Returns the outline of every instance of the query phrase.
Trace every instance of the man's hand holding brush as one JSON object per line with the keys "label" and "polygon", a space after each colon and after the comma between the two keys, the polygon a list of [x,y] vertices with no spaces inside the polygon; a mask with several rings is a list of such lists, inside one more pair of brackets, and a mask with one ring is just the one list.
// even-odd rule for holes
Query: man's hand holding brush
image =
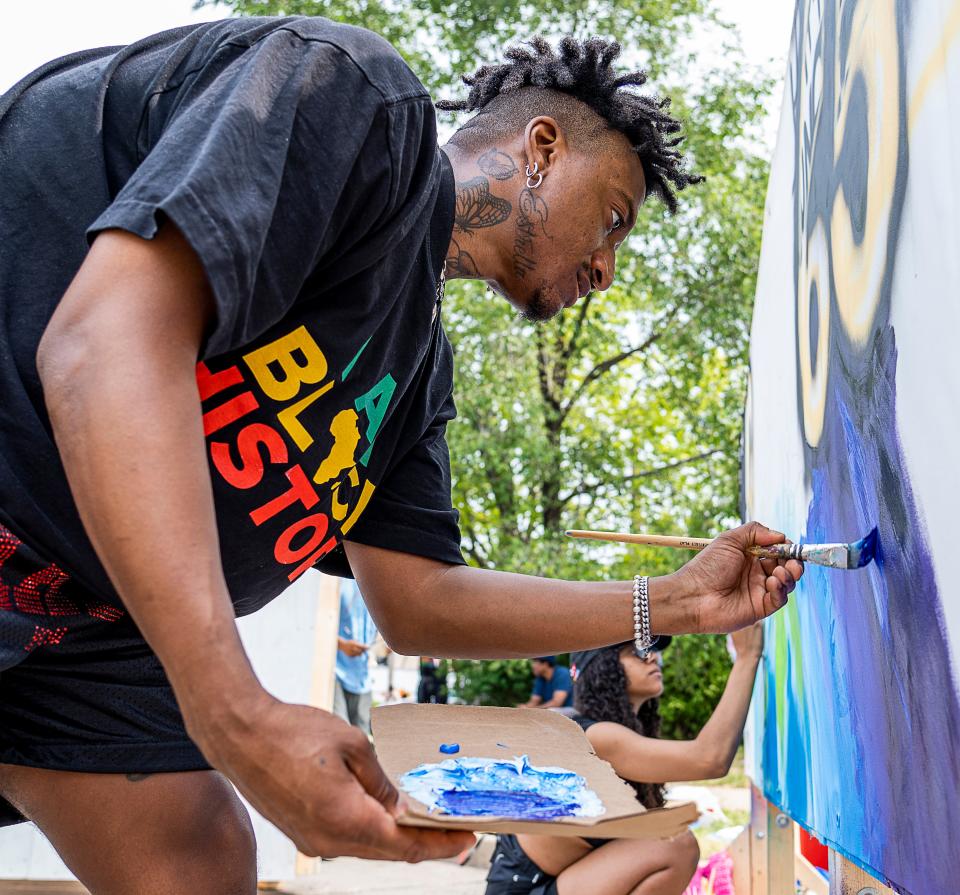
{"label": "man's hand holding brush", "polygon": [[699,616],[694,630],[701,633],[727,632],[744,627],[770,615],[784,605],[803,573],[803,564],[796,560],[760,559],[746,552],[752,545],[767,546],[785,542],[785,536],[756,522],[752,522],[722,534],[675,573],[677,591],[693,601],[692,605]]}
{"label": "man's hand holding brush", "polygon": [[[386,640],[401,653],[485,659],[545,655],[624,642],[632,638],[633,612],[631,605],[631,581],[567,581],[449,564],[348,541],[347,554],[371,612]],[[709,632],[733,632],[781,609],[803,572],[803,563],[793,559],[761,559],[749,554],[750,546],[783,543],[786,537],[755,522],[723,534],[677,572],[647,579],[650,628],[652,635]]]}

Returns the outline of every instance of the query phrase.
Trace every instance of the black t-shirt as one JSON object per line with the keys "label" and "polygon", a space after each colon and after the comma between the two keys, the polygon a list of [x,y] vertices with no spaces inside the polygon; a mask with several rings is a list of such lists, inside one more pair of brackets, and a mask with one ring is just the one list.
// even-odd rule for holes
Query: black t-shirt
{"label": "black t-shirt", "polygon": [[127,47],[87,51],[56,60],[24,79],[0,100],[0,520],[101,598],[117,599],[81,525],[53,439],[34,360],[39,339],[97,232],[117,227],[150,239],[165,216],[178,226],[200,257],[214,292],[217,318],[203,348],[197,372],[225,573],[238,614],[249,613],[271,599],[311,565],[345,573],[341,538],[460,563],[458,516],[451,506],[445,423],[453,417],[452,351],[440,324],[438,283],[453,223],[454,187],[450,164],[437,146],[433,106],[424,88],[387,42],[368,32],[313,17],[235,19],[165,32]]}
{"label": "black t-shirt", "polygon": [[595,720],[578,713],[572,716],[572,718],[583,730],[585,732],[596,723],[601,723]]}

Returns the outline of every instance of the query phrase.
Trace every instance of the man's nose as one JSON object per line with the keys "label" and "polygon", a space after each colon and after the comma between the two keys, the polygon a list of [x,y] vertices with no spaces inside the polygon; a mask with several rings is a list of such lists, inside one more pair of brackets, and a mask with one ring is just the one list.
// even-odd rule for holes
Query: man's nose
{"label": "man's nose", "polygon": [[590,267],[591,288],[598,291],[605,291],[612,285],[615,271],[615,254],[606,248],[595,252],[591,258]]}

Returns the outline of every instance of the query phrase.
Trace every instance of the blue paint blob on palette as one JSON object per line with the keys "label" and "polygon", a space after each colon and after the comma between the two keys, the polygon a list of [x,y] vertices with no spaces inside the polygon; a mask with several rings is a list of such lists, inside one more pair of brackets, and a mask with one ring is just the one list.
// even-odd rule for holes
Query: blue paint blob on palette
{"label": "blue paint blob on palette", "polygon": [[457,754],[460,750],[460,745],[457,743],[444,743],[439,745],[439,751],[444,754]]}
{"label": "blue paint blob on palette", "polygon": [[550,820],[566,817],[595,817],[604,813],[603,804],[581,776],[564,768],[532,766],[526,755],[509,760],[463,757],[432,764],[423,764],[405,774],[400,781],[402,789],[434,811],[462,817],[470,816],[499,817],[522,820]]}
{"label": "blue paint blob on palette", "polygon": [[562,802],[530,791],[508,792],[494,790],[464,791],[453,790],[443,793],[437,800],[437,806],[446,813],[459,816],[520,817],[528,819],[546,820],[564,817],[576,816],[576,811],[579,806],[576,802]]}

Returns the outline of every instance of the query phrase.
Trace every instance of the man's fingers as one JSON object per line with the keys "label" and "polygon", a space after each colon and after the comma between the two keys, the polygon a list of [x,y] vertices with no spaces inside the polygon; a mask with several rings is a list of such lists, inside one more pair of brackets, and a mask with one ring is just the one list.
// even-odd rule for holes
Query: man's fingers
{"label": "man's fingers", "polygon": [[344,757],[348,768],[366,792],[389,812],[392,812],[398,799],[397,791],[378,762],[368,741],[362,733],[356,731],[356,740],[349,748],[344,750]]}
{"label": "man's fingers", "polygon": [[336,817],[340,824],[339,830],[325,829],[313,830],[320,838],[298,842],[298,848],[307,854],[331,858],[343,855],[382,860],[400,860],[414,863],[425,860],[453,857],[476,843],[472,833],[422,829],[414,827],[401,827],[381,803],[349,784],[338,801],[342,814]]}
{"label": "man's fingers", "polygon": [[804,573],[804,565],[801,561],[793,560],[789,560],[783,565],[791,575],[795,581],[798,581]]}
{"label": "man's fingers", "polygon": [[769,558],[765,558],[759,560],[762,569],[766,577],[773,575],[775,569],[779,565],[779,561],[777,559]]}
{"label": "man's fingers", "polygon": [[360,833],[359,842],[341,842],[348,848],[344,853],[359,857],[406,861],[412,863],[455,856],[475,843],[475,836],[469,832],[433,830],[398,825],[394,817],[378,802],[367,796],[361,800],[362,807],[358,807],[352,828]]}
{"label": "man's fingers", "polygon": [[787,540],[784,534],[770,529],[758,522],[753,521],[736,530],[740,533],[745,546],[749,546],[755,544],[762,546],[769,546],[775,544],[787,542]]}
{"label": "man's fingers", "polygon": [[407,812],[409,804],[405,796],[400,792],[396,801],[392,808],[388,810],[394,818],[398,818],[402,816]]}
{"label": "man's fingers", "polygon": [[773,571],[772,575],[781,583],[786,593],[790,593],[795,587],[796,582],[793,576],[787,568],[783,565],[778,565]]}
{"label": "man's fingers", "polygon": [[803,574],[804,568],[801,562],[794,560],[785,561],[772,559],[762,559],[760,563],[766,578],[776,578],[785,589],[787,593],[791,593],[795,589],[797,581]]}
{"label": "man's fingers", "polygon": [[770,576],[766,578],[765,587],[766,592],[765,599],[769,599],[770,610],[767,615],[783,607],[787,601],[788,592],[783,584],[777,576]]}
{"label": "man's fingers", "polygon": [[476,840],[475,836],[469,832],[433,830],[400,826],[391,817],[388,824],[382,825],[376,848],[381,857],[415,863],[422,861],[453,857],[474,844]]}

